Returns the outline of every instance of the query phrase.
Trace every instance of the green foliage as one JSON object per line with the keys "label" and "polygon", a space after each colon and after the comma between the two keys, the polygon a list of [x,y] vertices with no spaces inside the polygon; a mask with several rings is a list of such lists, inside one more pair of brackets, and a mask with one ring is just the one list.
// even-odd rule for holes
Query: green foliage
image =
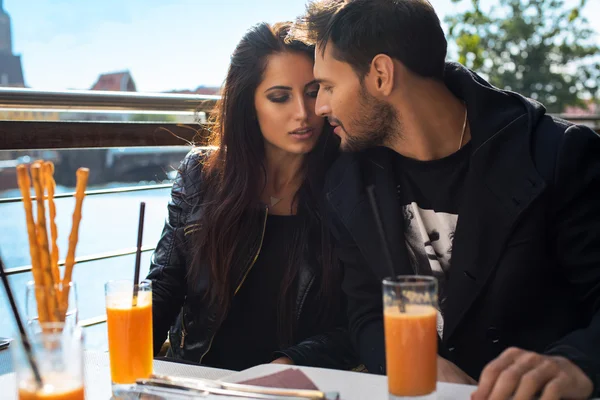
{"label": "green foliage", "polygon": [[458,61],[477,72],[485,75],[493,85],[515,91],[542,102],[550,112],[562,112],[567,105],[582,105],[585,99],[600,99],[600,49],[597,44],[599,37],[589,26],[588,22],[580,13],[588,0],[582,0],[573,8],[566,8],[564,0],[496,0],[497,5],[488,10],[482,10],[481,0],[452,0],[454,4],[469,1],[468,11],[446,17],[449,28],[449,38],[455,41],[458,51]]}

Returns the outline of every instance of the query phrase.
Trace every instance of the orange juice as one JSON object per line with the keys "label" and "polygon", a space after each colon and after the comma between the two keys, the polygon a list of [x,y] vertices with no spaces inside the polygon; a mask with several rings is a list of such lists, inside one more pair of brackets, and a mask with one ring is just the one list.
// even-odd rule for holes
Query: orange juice
{"label": "orange juice", "polygon": [[430,394],[436,390],[437,370],[437,311],[433,306],[425,305],[407,305],[405,313],[400,312],[398,307],[386,307],[384,311],[384,319],[386,350],[386,358],[389,393],[395,396],[422,396]]}
{"label": "orange juice", "polygon": [[106,305],[111,376],[113,384],[133,384],[137,379],[148,378],[152,374],[153,366],[152,312],[152,293],[139,291],[137,305],[133,308],[131,295],[124,295],[116,294],[108,296]]}
{"label": "orange juice", "polygon": [[53,382],[51,383],[45,383],[42,389],[37,389],[35,383],[29,382],[19,387],[19,400],[84,400],[84,389],[80,382],[57,377],[57,379],[52,379],[48,381],[46,376],[44,376],[45,382]]}

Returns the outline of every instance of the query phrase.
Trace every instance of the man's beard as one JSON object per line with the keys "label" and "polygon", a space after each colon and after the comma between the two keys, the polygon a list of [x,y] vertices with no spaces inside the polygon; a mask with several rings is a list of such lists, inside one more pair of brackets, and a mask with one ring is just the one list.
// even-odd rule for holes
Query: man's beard
{"label": "man's beard", "polygon": [[342,142],[341,147],[342,151],[355,152],[364,150],[368,148],[387,145],[390,138],[401,135],[401,125],[396,111],[393,106],[388,103],[378,100],[367,91],[362,83],[359,95],[359,105],[356,117],[352,118],[347,126],[351,128],[352,132],[346,131],[346,140]]}

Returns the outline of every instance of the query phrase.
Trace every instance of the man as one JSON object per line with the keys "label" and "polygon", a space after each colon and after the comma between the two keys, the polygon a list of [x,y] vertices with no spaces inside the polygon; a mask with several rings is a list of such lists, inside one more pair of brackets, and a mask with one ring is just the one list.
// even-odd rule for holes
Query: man
{"label": "man", "polygon": [[499,90],[459,64],[445,62],[447,44],[437,15],[427,0],[337,0],[311,3],[294,32],[295,37],[317,44],[314,74],[320,84],[316,112],[328,118],[341,140],[344,153],[328,174],[325,195],[331,214],[331,223],[344,266],[344,289],[348,297],[350,328],[363,361],[370,372],[385,373],[381,280],[389,274],[365,188],[373,184],[397,274],[434,274],[440,283],[439,378],[452,382],[479,383],[473,398],[531,398],[540,393],[543,399],[589,397],[600,392],[600,137],[590,129],[550,117],[541,104],[512,92]]}

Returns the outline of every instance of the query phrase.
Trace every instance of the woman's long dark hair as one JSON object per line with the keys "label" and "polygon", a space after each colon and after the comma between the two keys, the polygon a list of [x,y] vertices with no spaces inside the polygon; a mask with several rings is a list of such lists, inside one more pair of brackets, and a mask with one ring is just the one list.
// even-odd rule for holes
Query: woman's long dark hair
{"label": "woman's long dark hair", "polygon": [[[193,258],[188,276],[192,286],[198,282],[202,269],[208,265],[211,280],[207,295],[209,301],[218,306],[222,319],[226,315],[235,291],[238,275],[233,272],[234,266],[247,261],[234,259],[241,253],[259,236],[262,228],[261,216],[264,208],[260,206],[261,183],[266,181],[264,141],[258,122],[254,101],[255,92],[262,79],[270,55],[287,52],[304,54],[314,60],[314,48],[299,42],[285,40],[292,23],[287,22],[274,25],[260,24],[249,30],[239,43],[234,51],[219,101],[211,115],[209,144],[218,147],[205,161],[202,172],[204,185],[202,228],[196,232],[197,253]],[[323,314],[314,318],[323,321],[330,321],[338,306],[339,294],[337,290],[338,268],[333,256],[330,235],[322,219],[320,199],[325,171],[337,151],[337,142],[327,125],[313,150],[306,156],[304,164],[305,180],[296,194],[297,212],[303,222],[290,252],[290,261],[283,279],[278,306],[278,336],[282,346],[294,343],[297,318],[295,284],[301,259],[307,255],[307,246],[316,233],[320,236],[320,245],[312,249],[321,268],[317,275],[320,280],[318,301]]]}

